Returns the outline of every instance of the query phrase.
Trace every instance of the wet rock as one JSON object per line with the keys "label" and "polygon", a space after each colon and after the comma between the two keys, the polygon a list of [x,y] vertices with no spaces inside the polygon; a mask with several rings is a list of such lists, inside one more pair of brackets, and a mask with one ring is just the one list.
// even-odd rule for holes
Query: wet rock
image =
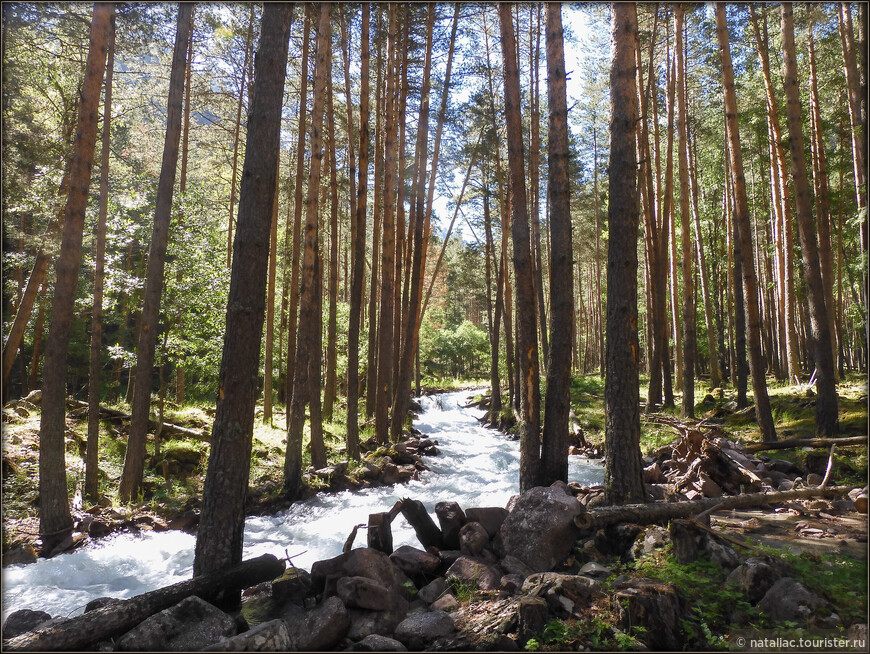
{"label": "wet rock", "polygon": [[36,562],[38,558],[36,551],[31,544],[24,544],[10,549],[3,553],[2,558],[2,563],[3,567],[14,565],[27,564]]}
{"label": "wet rock", "polygon": [[400,642],[392,638],[376,634],[370,634],[358,642],[352,645],[347,651],[378,652],[405,652],[409,650]]}
{"label": "wet rock", "polygon": [[389,555],[389,559],[403,572],[410,577],[414,577],[418,575],[433,575],[441,563],[440,558],[434,554],[406,545],[396,549],[393,553]]}
{"label": "wet rock", "polygon": [[237,630],[235,621],[227,614],[196,596],[190,596],[175,605],[148,618],[121,637],[117,642],[118,649],[122,651],[195,651],[200,650],[224,638],[234,636]]}
{"label": "wet rock", "polygon": [[395,638],[411,650],[421,651],[426,644],[439,638],[448,636],[455,631],[454,621],[449,614],[443,611],[434,611],[429,613],[408,617],[395,628]]}
{"label": "wet rock", "polygon": [[291,648],[292,642],[287,623],[282,619],[275,619],[255,626],[245,632],[206,647],[204,651],[245,652],[276,651],[285,651]]}
{"label": "wet rock", "polygon": [[478,588],[482,590],[498,590],[502,574],[494,567],[461,555],[447,571],[447,578],[476,583]]}
{"label": "wet rock", "polygon": [[408,611],[408,602],[396,592],[371,579],[364,577],[345,577],[338,580],[337,585],[337,594],[347,608],[356,608],[377,611]]}
{"label": "wet rock", "polygon": [[502,524],[507,517],[508,511],[502,507],[481,507],[477,508],[470,508],[465,511],[465,515],[468,522],[474,522],[479,523],[483,526],[487,533],[489,538],[493,538],[498,532]]}
{"label": "wet rock", "polygon": [[369,548],[357,548],[330,559],[315,562],[311,569],[311,579],[315,590],[322,590],[325,584],[326,578],[330,576],[353,576],[366,577],[375,581],[388,588],[394,589],[407,598],[409,594],[409,590],[413,585],[409,578],[382,552]]}
{"label": "wet rock", "polygon": [[768,591],[781,576],[780,571],[763,558],[751,557],[736,568],[729,575],[727,580],[735,584],[746,596],[749,602],[754,604],[763,598]]}
{"label": "wet rock", "polygon": [[470,521],[461,527],[459,534],[460,550],[464,555],[471,556],[476,556],[480,554],[486,546],[489,540],[489,536],[486,529],[479,523]]}
{"label": "wet rock", "polygon": [[332,649],[345,637],[351,625],[349,613],[342,602],[338,597],[329,597],[319,606],[312,610],[294,615],[286,619],[292,642],[290,649],[294,649],[306,651]]}
{"label": "wet rock", "polygon": [[435,510],[443,536],[445,547],[456,550],[460,549],[459,533],[461,528],[466,523],[466,517],[461,507],[455,502],[438,502],[435,506]]}
{"label": "wet rock", "polygon": [[515,556],[536,572],[551,570],[569,555],[581,531],[574,524],[573,518],[584,510],[575,497],[558,488],[535,487],[522,494],[516,502],[513,510],[504,521],[498,534],[504,554]]}
{"label": "wet rock", "polygon": [[9,639],[27,632],[31,631],[40,625],[52,619],[52,616],[43,611],[25,609],[21,609],[11,613],[3,624],[2,634],[4,639]]}
{"label": "wet rock", "polygon": [[683,645],[681,630],[682,607],[675,587],[669,584],[649,579],[631,579],[618,585],[612,599],[613,608],[618,614],[624,629],[639,626],[645,629],[641,639],[651,650],[680,650]]}
{"label": "wet rock", "polygon": [[68,535],[55,545],[46,556],[46,558],[52,558],[58,555],[75,549],[84,543],[84,541],[88,538],[87,534],[81,533],[73,533]]}
{"label": "wet rock", "polygon": [[773,584],[758,604],[758,608],[765,612],[774,622],[794,621],[801,625],[808,624],[816,618],[820,617],[819,610],[827,607],[827,602],[811,592],[793,578],[783,577]]}
{"label": "wet rock", "polygon": [[428,604],[432,604],[448,590],[449,586],[446,580],[442,577],[438,577],[418,591],[417,596],[419,598]]}

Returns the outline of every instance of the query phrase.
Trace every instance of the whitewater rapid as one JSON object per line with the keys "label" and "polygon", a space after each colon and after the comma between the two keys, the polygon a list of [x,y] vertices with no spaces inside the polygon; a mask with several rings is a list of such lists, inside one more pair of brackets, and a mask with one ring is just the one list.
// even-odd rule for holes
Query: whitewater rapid
{"label": "whitewater rapid", "polygon": [[[464,508],[475,506],[504,506],[518,490],[519,443],[480,425],[472,409],[463,408],[470,394],[466,391],[421,398],[422,411],[414,426],[428,437],[437,440],[441,455],[422,457],[430,471],[420,473],[420,478],[401,485],[318,495],[275,515],[247,518],[245,532],[244,559],[270,552],[281,559],[288,553],[297,567],[309,569],[314,562],[340,555],[344,542],[355,524],[365,524],[369,513],[388,510],[398,500],[406,496],[422,501],[434,519],[434,505],[441,501],[454,501]],[[99,539],[73,552],[27,565],[14,565],[3,570],[2,599],[3,621],[13,611],[25,608],[45,611],[56,617],[80,614],[89,601],[98,597],[126,598],[191,578],[196,537],[179,531],[162,532],[120,533]],[[603,483],[602,463],[577,456],[569,456],[569,480],[589,485]],[[407,544],[419,546],[412,528],[399,516],[393,524],[394,547]],[[364,531],[356,539],[355,546],[366,546]]]}

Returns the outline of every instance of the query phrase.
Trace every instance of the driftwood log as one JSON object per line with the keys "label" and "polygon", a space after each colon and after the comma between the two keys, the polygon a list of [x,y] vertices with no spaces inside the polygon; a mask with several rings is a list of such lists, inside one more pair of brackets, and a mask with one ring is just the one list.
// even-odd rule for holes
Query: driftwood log
{"label": "driftwood log", "polygon": [[[170,423],[163,422],[163,433],[173,434],[208,442],[211,436],[206,432],[184,427]],[[132,417],[131,415],[117,410],[106,407],[100,406],[99,411],[101,415],[114,419],[130,421]],[[87,409],[89,404],[86,402],[68,398],[67,403],[75,407]],[[158,421],[149,419],[149,428],[155,431],[158,427]]]}
{"label": "driftwood log", "polygon": [[83,650],[98,642],[128,631],[150,616],[174,605],[190,595],[212,597],[223,591],[235,591],[277,578],[284,572],[285,562],[270,554],[265,554],[224,570],[211,573],[124,600],[120,600],[73,618],[54,620],[31,631],[3,642],[3,651],[72,651]]}
{"label": "driftwood log", "polygon": [[827,447],[832,445],[843,446],[850,446],[867,445],[868,441],[868,436],[857,436],[853,437],[831,438],[796,438],[777,441],[751,444],[744,447],[748,451],[753,452],[770,450],[787,449],[802,447]]}
{"label": "driftwood log", "polygon": [[781,492],[753,493],[688,501],[617,505],[592,509],[574,517],[575,526],[585,530],[594,530],[612,524],[626,522],[638,524],[652,524],[680,518],[688,518],[711,509],[722,510],[755,507],[797,499],[816,497],[834,497],[845,495],[851,488],[841,486],[825,488],[813,487]]}

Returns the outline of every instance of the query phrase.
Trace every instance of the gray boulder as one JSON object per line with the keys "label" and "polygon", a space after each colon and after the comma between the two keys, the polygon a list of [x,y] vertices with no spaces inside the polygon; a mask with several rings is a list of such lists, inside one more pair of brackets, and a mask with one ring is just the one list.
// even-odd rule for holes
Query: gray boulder
{"label": "gray boulder", "polygon": [[542,572],[552,569],[569,555],[580,533],[573,520],[585,510],[577,499],[560,488],[548,487],[535,487],[522,494],[515,502],[513,510],[504,521],[498,533],[504,555],[514,556],[524,562],[534,572]]}
{"label": "gray boulder", "polygon": [[374,611],[408,611],[408,602],[399,593],[367,577],[343,577],[337,581],[337,594],[347,608],[353,608],[366,609]]}
{"label": "gray boulder", "polygon": [[389,555],[389,559],[403,572],[410,577],[414,577],[418,575],[430,575],[435,573],[441,562],[438,556],[408,545],[404,545],[396,549],[393,553]]}
{"label": "gray boulder", "polygon": [[742,563],[742,559],[733,548],[728,545],[720,543],[712,538],[708,538],[705,544],[705,548],[711,559],[721,568],[729,571],[733,570]]}
{"label": "gray boulder", "polygon": [[446,575],[448,579],[457,579],[463,581],[476,583],[478,588],[482,590],[498,590],[500,586],[500,582],[502,574],[495,567],[468,557],[460,556],[448,570]]}
{"label": "gray boulder", "polygon": [[347,634],[351,624],[349,613],[342,602],[338,597],[333,596],[323,601],[321,605],[312,610],[290,616],[286,618],[292,642],[290,649],[306,651],[319,650],[326,650],[334,648]]}
{"label": "gray boulder", "polygon": [[[774,583],[758,603],[758,608],[765,612],[774,622],[778,623],[788,621],[796,622],[800,625],[807,625],[822,617],[819,612],[820,609],[828,608],[827,602],[807,589],[800,583],[791,577],[783,577]],[[829,627],[833,625],[824,624],[819,626]]]}
{"label": "gray boulder", "polygon": [[465,511],[465,515],[468,522],[476,522],[481,524],[486,530],[489,538],[493,538],[498,532],[502,524],[507,517],[508,511],[502,507],[480,507],[478,508],[470,508]]}
{"label": "gray boulder", "polygon": [[376,634],[371,634],[350,647],[347,651],[378,652],[405,652],[409,650],[400,642],[394,639],[384,636]]}
{"label": "gray boulder", "polygon": [[259,624],[247,631],[207,647],[204,651],[243,652],[266,651],[286,651],[292,646],[292,642],[287,623],[282,619],[277,619]]}
{"label": "gray boulder", "polygon": [[735,584],[746,596],[749,602],[754,604],[763,598],[768,591],[781,576],[781,572],[768,562],[761,558],[753,557],[748,559],[742,564],[736,567],[729,575],[727,580]]}
{"label": "gray boulder", "polygon": [[388,588],[392,588],[408,598],[413,585],[411,581],[390,559],[385,553],[369,548],[357,548],[333,558],[316,562],[311,567],[311,578],[315,589],[320,591],[324,588],[327,577],[340,577],[353,576],[366,577],[375,581]]}
{"label": "gray boulder", "polygon": [[196,596],[191,596],[181,600],[178,604],[149,617],[124,635],[117,642],[117,648],[122,651],[197,651],[221,640],[235,635],[237,630],[235,621],[227,614]]}
{"label": "gray boulder", "polygon": [[443,611],[434,611],[427,613],[409,617],[396,626],[394,637],[411,650],[422,650],[426,644],[455,632],[455,625],[450,615]]}
{"label": "gray boulder", "polygon": [[439,577],[417,591],[417,597],[428,604],[431,604],[448,591],[449,585],[443,577]]}
{"label": "gray boulder", "polygon": [[489,535],[486,530],[480,523],[468,521],[460,530],[459,534],[460,546],[460,550],[464,555],[471,556],[476,556],[480,554],[486,546],[489,540]]}
{"label": "gray boulder", "polygon": [[52,619],[51,615],[43,611],[32,610],[28,609],[23,609],[12,612],[3,625],[2,635],[4,639],[9,639],[27,632],[31,631],[46,622]]}

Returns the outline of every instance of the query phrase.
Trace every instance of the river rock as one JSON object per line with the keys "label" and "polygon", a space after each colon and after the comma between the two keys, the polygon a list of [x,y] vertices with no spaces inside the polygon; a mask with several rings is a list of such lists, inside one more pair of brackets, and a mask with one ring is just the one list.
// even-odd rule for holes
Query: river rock
{"label": "river rock", "polygon": [[630,579],[618,585],[612,599],[612,604],[626,630],[636,626],[644,627],[645,631],[640,638],[651,650],[680,650],[683,646],[681,630],[682,607],[675,587],[670,584],[650,579]]}
{"label": "river rock", "polygon": [[282,576],[276,579],[271,582],[271,595],[274,600],[280,602],[289,602],[301,606],[304,604],[305,598],[313,595],[313,585],[311,576],[307,571],[295,567],[291,567],[286,569]]}
{"label": "river rock", "polygon": [[461,556],[451,566],[447,572],[447,578],[476,583],[479,590],[498,590],[502,574],[494,567],[468,557]]}
{"label": "river rock", "polygon": [[197,596],[191,596],[182,600],[176,605],[149,617],[124,635],[117,642],[117,648],[122,651],[195,651],[200,650],[224,638],[235,636],[237,627],[232,617]]}
{"label": "river rock", "polygon": [[374,611],[362,609],[348,609],[347,613],[350,621],[350,625],[346,636],[352,640],[359,640],[373,634],[392,634],[399,623],[407,617],[406,612],[397,610],[391,611]]}
{"label": "river rock", "polygon": [[292,642],[290,649],[306,651],[332,649],[345,637],[351,625],[349,613],[342,602],[338,597],[333,596],[328,598],[319,606],[309,611],[293,615],[286,618]]}
{"label": "river rock", "polygon": [[435,555],[408,545],[404,545],[396,549],[393,553],[389,555],[390,560],[403,572],[410,577],[414,577],[418,575],[433,575],[441,563],[440,558]]}
{"label": "river rock", "polygon": [[3,639],[8,639],[30,631],[52,619],[52,616],[43,611],[24,609],[12,612],[3,624],[2,635]]}
{"label": "river rock", "polygon": [[370,634],[358,642],[352,645],[347,651],[378,652],[405,652],[409,650],[400,642],[392,638],[376,634]]}
{"label": "river rock", "polygon": [[535,487],[525,492],[517,499],[513,509],[500,528],[498,535],[504,554],[515,556],[521,560],[535,572],[551,570],[569,555],[580,533],[573,520],[575,516],[581,514],[584,509],[575,497],[558,488],[548,487]]}
{"label": "river rock", "polygon": [[479,523],[470,521],[461,527],[459,534],[460,550],[464,555],[471,556],[476,556],[480,554],[486,546],[489,541],[489,536],[486,529]]}
{"label": "river rock", "polygon": [[483,526],[487,533],[489,538],[495,537],[504,521],[507,518],[508,512],[504,507],[479,507],[477,508],[470,508],[465,511],[466,521],[479,523]]}
{"label": "river rock", "polygon": [[401,642],[412,651],[421,651],[425,645],[439,638],[447,636],[455,631],[454,621],[449,614],[443,611],[435,611],[427,613],[409,617],[402,621],[395,629],[395,638]]}
{"label": "river rock", "polygon": [[36,562],[38,558],[36,550],[29,544],[24,544],[10,549],[3,553],[2,558],[2,566],[5,567],[11,565],[24,564],[28,564]]}
{"label": "river rock", "polygon": [[[819,617],[819,609],[827,608],[827,602],[807,589],[800,583],[791,577],[783,577],[775,582],[765,594],[758,604],[758,608],[765,612],[774,622],[794,621],[801,625],[807,624]],[[833,626],[825,624],[826,627]]]}
{"label": "river rock", "polygon": [[444,542],[446,548],[456,550],[460,549],[459,533],[461,528],[466,523],[466,517],[461,507],[455,502],[438,502],[435,506],[435,511],[442,531]]}
{"label": "river rock", "polygon": [[353,608],[366,609],[374,611],[402,611],[407,612],[408,602],[395,591],[386,587],[374,580],[364,577],[345,577],[338,580],[337,585],[337,594],[347,608]]}
{"label": "river rock", "polygon": [[204,651],[242,652],[285,651],[291,648],[292,642],[287,623],[282,619],[275,619],[255,626],[245,632],[219,642],[205,648]]}
{"label": "river rock", "polygon": [[375,581],[386,587],[401,593],[407,599],[410,595],[409,590],[413,587],[413,583],[390,559],[385,553],[371,548],[357,548],[330,559],[315,562],[311,569],[311,577],[315,590],[322,590],[325,584],[326,578],[330,576],[351,576],[366,577]]}
{"label": "river rock", "polygon": [[432,604],[448,590],[449,586],[446,580],[442,577],[438,577],[418,591],[417,596],[419,598],[428,604]]}
{"label": "river rock", "polygon": [[519,575],[524,579],[534,572],[522,561],[516,557],[511,555],[507,555],[500,561],[500,565],[507,573]]}
{"label": "river rock", "polygon": [[738,566],[729,574],[727,581],[734,583],[744,593],[751,604],[755,604],[764,597],[768,591],[781,576],[780,572],[766,560],[755,557],[747,559],[743,564]]}

